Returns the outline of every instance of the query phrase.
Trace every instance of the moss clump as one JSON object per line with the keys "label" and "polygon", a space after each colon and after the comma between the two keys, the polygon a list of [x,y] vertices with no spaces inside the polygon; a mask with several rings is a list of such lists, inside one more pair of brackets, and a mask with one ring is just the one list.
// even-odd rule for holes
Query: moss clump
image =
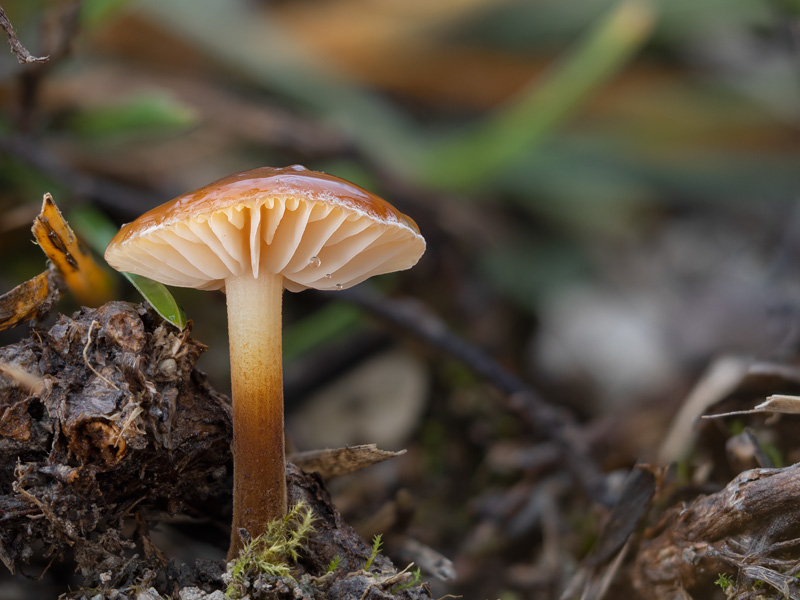
{"label": "moss clump", "polygon": [[235,600],[245,596],[250,582],[264,576],[287,579],[293,582],[292,569],[298,559],[304,543],[313,531],[314,516],[312,511],[305,503],[301,502],[292,507],[284,517],[270,522],[265,533],[247,543],[238,556],[229,566],[229,581],[225,596]]}

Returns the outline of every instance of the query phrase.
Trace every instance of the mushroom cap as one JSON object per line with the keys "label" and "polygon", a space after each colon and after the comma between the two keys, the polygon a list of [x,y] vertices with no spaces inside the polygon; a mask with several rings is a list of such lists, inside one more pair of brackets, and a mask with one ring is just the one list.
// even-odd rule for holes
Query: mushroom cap
{"label": "mushroom cap", "polygon": [[226,278],[251,273],[255,277],[264,272],[283,275],[285,288],[291,291],[307,289],[345,289],[374,275],[411,268],[425,251],[425,243],[415,223],[379,197],[342,179],[295,165],[284,168],[263,167],[229,176],[178,197],[146,213],[131,223],[124,225],[107,247],[104,258],[115,269],[145,276],[168,285],[211,290],[224,288]]}

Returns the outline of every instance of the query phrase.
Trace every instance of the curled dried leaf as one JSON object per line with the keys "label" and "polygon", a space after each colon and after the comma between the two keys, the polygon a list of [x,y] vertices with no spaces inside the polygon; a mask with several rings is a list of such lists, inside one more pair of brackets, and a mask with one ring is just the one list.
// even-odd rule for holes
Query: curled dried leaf
{"label": "curled dried leaf", "polygon": [[74,232],[65,220],[49,193],[45,193],[41,211],[34,221],[32,231],[40,247],[62,274],[67,285],[81,303],[86,305],[97,306],[111,300],[113,296],[112,280],[107,272],[103,270],[91,255],[79,242]]}
{"label": "curled dried leaf", "polygon": [[0,297],[0,331],[9,329],[21,323],[44,317],[60,297],[58,281],[59,277],[52,268],[19,285]]}

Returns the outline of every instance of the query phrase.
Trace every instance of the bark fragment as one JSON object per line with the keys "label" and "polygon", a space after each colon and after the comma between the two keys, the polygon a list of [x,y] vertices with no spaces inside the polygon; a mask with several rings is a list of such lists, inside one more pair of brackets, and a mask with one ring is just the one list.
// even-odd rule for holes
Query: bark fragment
{"label": "bark fragment", "polygon": [[655,528],[647,532],[638,552],[633,574],[633,583],[643,597],[668,598],[679,587],[690,592],[708,589],[721,572],[745,565],[744,556],[751,560],[776,559],[771,554],[773,549],[778,553],[784,549],[782,543],[791,542],[800,536],[800,513],[797,508],[800,491],[800,464],[780,469],[753,469],[742,473],[721,491],[670,509]]}

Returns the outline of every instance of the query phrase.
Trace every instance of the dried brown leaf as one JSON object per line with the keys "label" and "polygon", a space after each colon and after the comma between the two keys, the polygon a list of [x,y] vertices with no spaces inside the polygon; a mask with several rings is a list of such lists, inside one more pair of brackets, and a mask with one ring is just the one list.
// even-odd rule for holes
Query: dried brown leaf
{"label": "dried brown leaf", "polygon": [[307,472],[317,472],[325,479],[344,475],[404,454],[407,450],[402,450],[397,452],[381,450],[374,444],[367,444],[342,448],[318,450],[294,454],[288,460]]}
{"label": "dried brown leaf", "polygon": [[112,279],[83,247],[55,204],[50,193],[45,193],[41,211],[34,221],[32,231],[38,243],[47,256],[56,266],[62,274],[67,285],[81,303],[86,305],[97,306],[112,299],[113,295]]}
{"label": "dried brown leaf", "polygon": [[60,297],[56,276],[52,270],[47,270],[0,296],[0,331],[11,328],[21,323],[45,316]]}
{"label": "dried brown leaf", "polygon": [[798,396],[775,394],[767,398],[767,400],[759,404],[752,409],[746,410],[734,411],[703,416],[704,419],[711,419],[724,417],[767,412],[772,413],[795,414],[800,414],[800,397]]}

